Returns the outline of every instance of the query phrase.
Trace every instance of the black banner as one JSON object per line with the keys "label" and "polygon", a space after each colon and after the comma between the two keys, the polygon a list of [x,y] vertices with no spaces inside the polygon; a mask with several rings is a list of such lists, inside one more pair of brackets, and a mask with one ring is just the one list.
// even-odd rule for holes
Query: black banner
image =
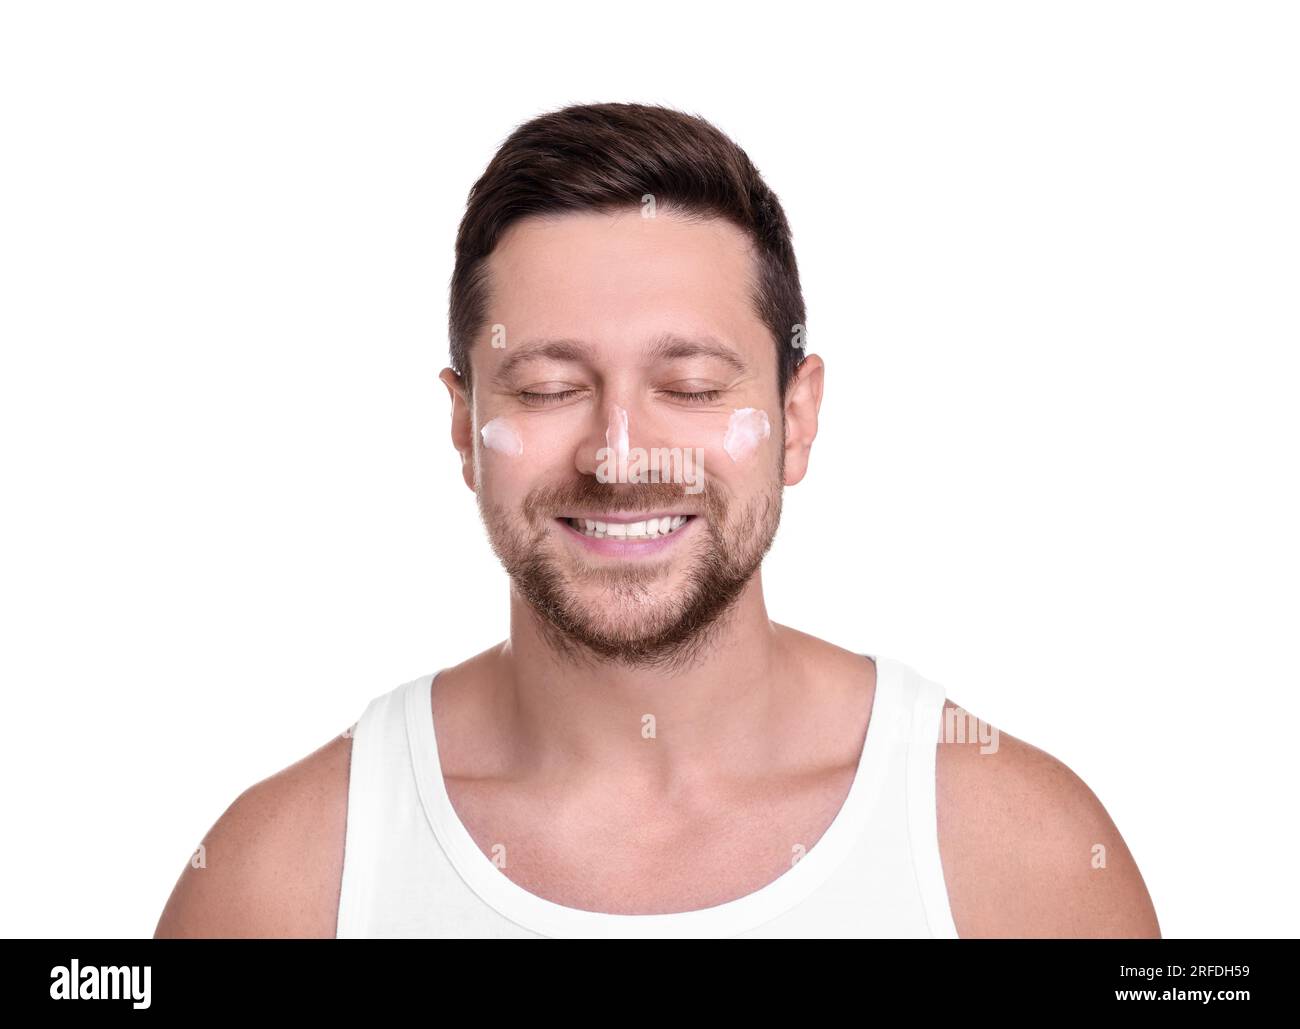
{"label": "black banner", "polygon": [[863,1015],[926,1003],[928,1018],[953,1005],[974,1005],[977,1011],[1075,1012],[1085,1008],[1157,1007],[1238,1017],[1246,1010],[1289,1011],[1295,987],[1283,983],[1290,940],[1032,940],[854,941],[842,952],[702,955],[682,964],[680,954],[623,956],[615,970],[598,967],[614,950],[608,944],[550,970],[541,955],[532,952],[526,961],[474,950],[466,939],[453,948],[427,946],[424,941],[246,940],[29,940],[4,942],[4,999],[23,1010],[44,1015],[146,1019],[179,1015],[411,1013],[437,1020],[454,1000],[457,1018],[483,1003],[483,1018],[515,1000],[523,1006],[554,1005],[560,997],[577,1013],[604,1014],[610,997],[625,994],[619,1010],[643,1016],[662,1005],[664,992],[697,1005],[705,997],[732,1010],[779,1003],[834,1018],[826,1003],[857,1002]]}

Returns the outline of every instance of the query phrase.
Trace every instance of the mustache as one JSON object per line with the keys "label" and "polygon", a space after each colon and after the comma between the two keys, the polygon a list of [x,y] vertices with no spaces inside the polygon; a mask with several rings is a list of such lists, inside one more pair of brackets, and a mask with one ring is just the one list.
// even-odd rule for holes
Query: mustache
{"label": "mustache", "polygon": [[725,509],[725,499],[712,482],[703,492],[688,493],[684,484],[651,482],[634,484],[603,483],[595,479],[581,479],[553,486],[539,487],[529,492],[523,503],[523,513],[533,525],[575,509],[595,509],[612,513],[671,507],[684,513],[716,515]]}

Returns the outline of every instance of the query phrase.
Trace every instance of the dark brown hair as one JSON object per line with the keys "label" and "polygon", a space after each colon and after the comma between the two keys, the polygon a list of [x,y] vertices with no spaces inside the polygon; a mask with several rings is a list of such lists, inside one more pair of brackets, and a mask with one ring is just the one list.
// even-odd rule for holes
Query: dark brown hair
{"label": "dark brown hair", "polygon": [[449,326],[451,366],[471,388],[469,350],[486,321],[490,289],[486,261],[509,225],[526,216],[561,212],[641,207],[643,195],[652,194],[656,206],[694,217],[727,219],[746,233],[756,249],[756,266],[750,298],[756,314],[771,331],[777,353],[779,395],[783,397],[794,372],[804,357],[805,309],[789,227],[783,209],[743,150],[705,119],[660,106],[624,102],[569,106],[527,121],[507,138],[471,190],[456,240],[454,269],[450,285]]}

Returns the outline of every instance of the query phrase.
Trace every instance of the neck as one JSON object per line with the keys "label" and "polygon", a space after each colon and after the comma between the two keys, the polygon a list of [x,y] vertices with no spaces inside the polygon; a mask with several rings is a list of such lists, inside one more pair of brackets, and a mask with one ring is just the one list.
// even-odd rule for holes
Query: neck
{"label": "neck", "polygon": [[730,764],[752,770],[764,748],[777,748],[790,699],[797,690],[794,634],[769,620],[763,598],[760,572],[756,572],[730,609],[712,625],[705,645],[683,649],[690,657],[649,667],[593,657],[578,661],[539,622],[534,610],[512,590],[511,637],[497,649],[494,662],[504,696],[497,710],[512,723],[508,731],[540,763],[592,763],[630,777],[660,782]]}

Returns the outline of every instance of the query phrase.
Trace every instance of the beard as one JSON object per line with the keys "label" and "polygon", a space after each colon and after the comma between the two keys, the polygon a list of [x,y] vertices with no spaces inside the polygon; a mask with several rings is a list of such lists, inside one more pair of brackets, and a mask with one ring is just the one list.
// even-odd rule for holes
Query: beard
{"label": "beard", "polygon": [[[708,480],[703,493],[687,494],[682,486],[668,483],[616,484],[585,477],[570,483],[530,491],[518,515],[477,498],[491,546],[509,575],[514,590],[529,604],[542,633],[556,651],[584,664],[601,661],[666,670],[690,667],[724,624],[725,618],[768,552],[780,522],[784,448],[778,448],[782,467],[769,488],[741,505],[721,486]],[[631,559],[624,562],[583,562],[555,539],[555,519],[567,511],[598,510],[610,513],[656,509],[696,512],[697,530],[665,560]]]}

